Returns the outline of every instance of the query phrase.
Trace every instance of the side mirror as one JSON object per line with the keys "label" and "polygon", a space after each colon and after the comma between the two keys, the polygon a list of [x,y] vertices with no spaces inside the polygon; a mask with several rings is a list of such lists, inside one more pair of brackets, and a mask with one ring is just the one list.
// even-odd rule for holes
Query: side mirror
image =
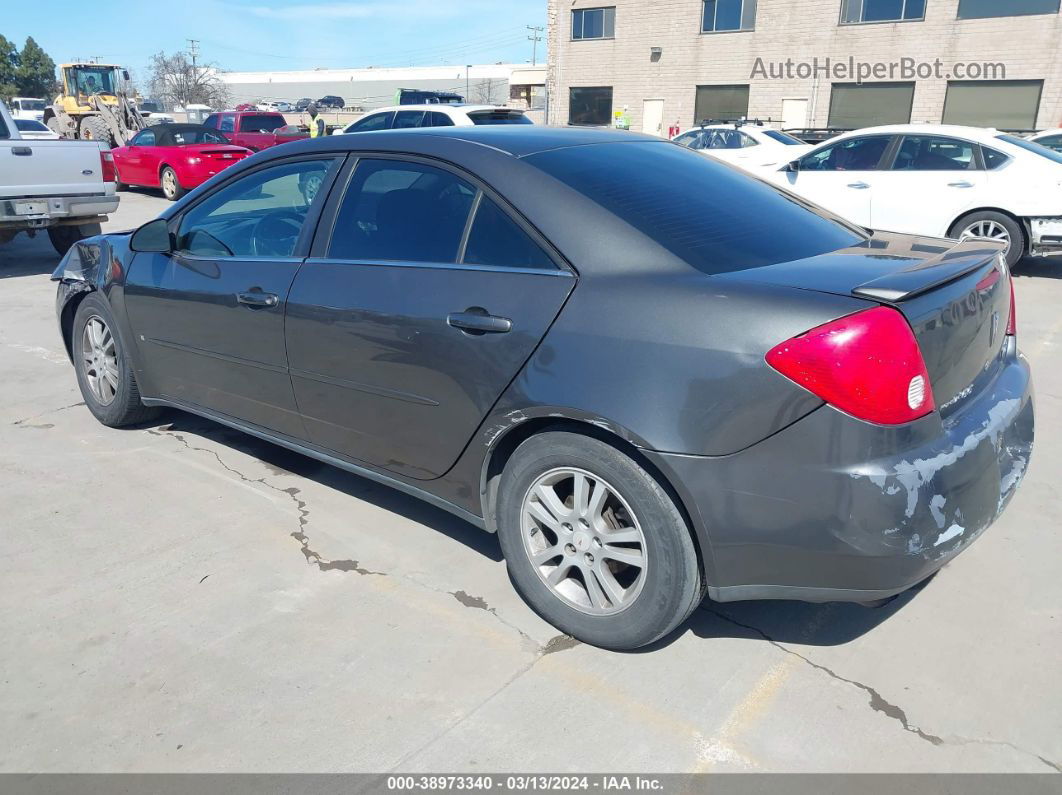
{"label": "side mirror", "polygon": [[123,69],[122,73],[123,79],[127,82],[130,80],[130,76],[128,71]]}
{"label": "side mirror", "polygon": [[784,170],[790,173],[796,173],[800,171],[800,160],[793,160],[787,164]]}
{"label": "side mirror", "polygon": [[159,218],[149,222],[135,231],[130,239],[130,247],[133,251],[143,253],[171,253],[174,248],[173,240],[169,230],[167,220]]}

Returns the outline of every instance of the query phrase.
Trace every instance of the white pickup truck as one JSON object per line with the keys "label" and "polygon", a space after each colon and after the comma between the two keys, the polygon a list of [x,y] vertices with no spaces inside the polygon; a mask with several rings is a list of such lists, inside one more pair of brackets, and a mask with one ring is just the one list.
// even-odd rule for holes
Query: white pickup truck
{"label": "white pickup truck", "polygon": [[45,229],[55,249],[62,255],[78,240],[100,233],[100,224],[118,207],[113,160],[110,151],[102,150],[97,141],[23,140],[4,104],[0,102],[0,244],[6,243],[23,230],[32,236]]}

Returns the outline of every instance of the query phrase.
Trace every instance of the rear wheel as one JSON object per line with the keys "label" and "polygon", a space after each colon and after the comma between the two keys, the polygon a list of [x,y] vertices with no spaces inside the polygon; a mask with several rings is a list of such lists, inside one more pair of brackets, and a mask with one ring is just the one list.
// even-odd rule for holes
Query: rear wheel
{"label": "rear wheel", "polygon": [[64,256],[75,243],[86,238],[101,234],[101,226],[98,222],[89,224],[57,226],[48,228],[48,236],[57,253]]}
{"label": "rear wheel", "polygon": [[176,201],[184,195],[186,191],[181,186],[175,172],[171,167],[167,166],[162,169],[160,176],[160,183],[164,194],[167,199],[171,201]]}
{"label": "rear wheel", "polygon": [[683,516],[661,485],[634,460],[600,440],[565,432],[548,432],[527,440],[518,447],[504,469],[499,491],[499,538],[513,585],[540,616],[568,635],[594,645],[619,650],[635,649],[659,639],[685,620],[703,597],[702,579],[694,543]]}
{"label": "rear wheel", "polygon": [[982,211],[967,215],[957,221],[950,231],[949,236],[954,238],[961,239],[976,237],[993,239],[1007,245],[1004,254],[1008,267],[1012,267],[1024,256],[1026,248],[1025,235],[1019,223],[1009,216],[1002,213],[991,211]]}
{"label": "rear wheel", "polygon": [[97,293],[90,293],[80,304],[75,316],[72,333],[71,346],[79,387],[88,408],[101,423],[110,427],[120,427],[147,421],[158,415],[158,409],[146,407],[142,402],[130,359],[117,333],[113,315],[107,302]]}

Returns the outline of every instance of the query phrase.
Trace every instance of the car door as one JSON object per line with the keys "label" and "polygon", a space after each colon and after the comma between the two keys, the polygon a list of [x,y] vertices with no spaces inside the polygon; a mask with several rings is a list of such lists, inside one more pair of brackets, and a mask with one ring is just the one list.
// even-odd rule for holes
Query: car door
{"label": "car door", "polygon": [[511,212],[503,200],[469,176],[420,158],[371,156],[357,160],[347,189],[330,198],[326,218],[335,217],[330,240],[318,235],[312,255],[297,276],[288,300],[286,335],[293,387],[310,439],[322,448],[413,478],[431,479],[449,469],[500,395],[536,347],[575,284],[574,273],[560,265],[537,234]]}
{"label": "car door", "polygon": [[876,176],[871,224],[874,229],[940,237],[946,236],[951,225],[964,213],[975,208],[991,205],[985,173],[978,144],[957,138],[935,135],[903,135],[891,163]]}
{"label": "car door", "polygon": [[871,223],[876,181],[881,174],[880,167],[893,141],[892,135],[850,137],[834,143],[827,143],[799,160],[799,170],[793,171],[786,166],[772,173],[773,180],[803,197],[860,226],[870,227]]}
{"label": "car door", "polygon": [[[246,421],[293,437],[304,437],[287,371],[284,335],[284,311],[289,289],[312,237],[320,204],[341,161],[335,156],[306,157],[265,164],[214,189],[170,222],[175,244],[172,254],[136,254],[126,279],[126,306],[149,385],[161,396]],[[305,185],[316,178],[324,180],[313,201],[307,201]]]}
{"label": "car door", "polygon": [[145,147],[156,146],[156,132],[148,128],[138,133],[127,146],[120,148],[116,163],[120,179],[127,184],[142,185],[148,185],[157,184],[157,177],[153,182],[148,178],[148,170],[145,164]]}

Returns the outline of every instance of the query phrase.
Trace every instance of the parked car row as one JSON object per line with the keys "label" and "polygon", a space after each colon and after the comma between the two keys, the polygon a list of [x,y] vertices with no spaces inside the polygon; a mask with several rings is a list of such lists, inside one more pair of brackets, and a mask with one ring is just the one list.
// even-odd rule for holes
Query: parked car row
{"label": "parked car row", "polygon": [[943,125],[898,125],[863,129],[839,135],[813,148],[781,132],[751,125],[711,125],[679,135],[676,142],[742,168],[867,228],[941,238],[988,237],[1003,243],[1008,266],[1027,255],[1040,256],[1062,253],[1062,130],[1048,131],[1029,139],[993,130]]}

